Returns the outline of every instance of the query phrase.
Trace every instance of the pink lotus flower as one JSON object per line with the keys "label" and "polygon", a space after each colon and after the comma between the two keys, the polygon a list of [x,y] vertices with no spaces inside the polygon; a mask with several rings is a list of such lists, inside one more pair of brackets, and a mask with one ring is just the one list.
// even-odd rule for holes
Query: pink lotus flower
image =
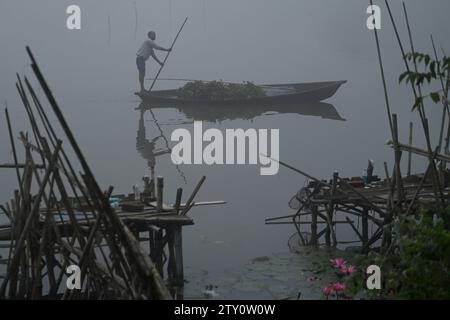
{"label": "pink lotus flower", "polygon": [[333,288],[335,292],[336,290],[336,293],[342,291],[346,290],[345,289],[345,285],[344,284],[339,282],[335,282],[334,284],[333,282]]}
{"label": "pink lotus flower", "polygon": [[340,271],[342,274],[346,274],[348,275],[354,273],[356,270],[355,266],[351,265],[343,265],[342,267],[341,265]]}
{"label": "pink lotus flower", "polygon": [[334,290],[334,285],[335,284],[331,283],[321,289],[321,291],[328,299],[328,296],[332,294]]}
{"label": "pink lotus flower", "polygon": [[333,267],[337,268],[341,268],[341,267],[345,266],[346,263],[344,259],[342,258],[334,258],[336,259],[331,259],[330,261],[333,266]]}

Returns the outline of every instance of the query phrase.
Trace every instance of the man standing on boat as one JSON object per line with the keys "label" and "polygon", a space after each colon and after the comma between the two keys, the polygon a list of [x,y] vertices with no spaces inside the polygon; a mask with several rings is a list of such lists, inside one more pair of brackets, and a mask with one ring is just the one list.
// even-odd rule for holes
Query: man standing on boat
{"label": "man standing on boat", "polygon": [[152,56],[154,60],[158,62],[162,67],[163,63],[159,60],[154,51],[154,49],[168,52],[172,50],[169,48],[167,49],[160,46],[155,43],[156,35],[155,31],[151,31],[147,33],[148,39],[143,42],[143,43],[137,52],[136,62],[139,73],[139,80],[141,92],[145,91],[144,85],[144,81],[146,69],[146,65],[145,64],[149,57]]}

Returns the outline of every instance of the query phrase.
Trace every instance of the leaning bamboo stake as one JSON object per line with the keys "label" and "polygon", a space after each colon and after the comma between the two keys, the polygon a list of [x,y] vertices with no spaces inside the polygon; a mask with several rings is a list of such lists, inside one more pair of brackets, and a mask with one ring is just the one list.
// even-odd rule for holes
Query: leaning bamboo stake
{"label": "leaning bamboo stake", "polygon": [[[390,128],[391,136],[393,135],[393,126],[392,122],[390,106],[387,88],[383,64],[380,47],[379,39],[378,35],[377,28],[373,28],[374,32],[376,43],[378,59],[381,75],[383,87],[384,96],[387,114]],[[373,2],[374,1],[370,0],[370,5],[373,6]]]}
{"label": "leaning bamboo stake", "polygon": [[[17,268],[19,262],[20,256],[20,252],[23,248],[28,229],[30,228],[33,217],[38,213],[40,204],[40,200],[45,192],[45,188],[55,167],[56,162],[58,153],[61,146],[62,141],[59,141],[56,149],[49,163],[49,167],[43,179],[42,186],[39,191],[34,201],[33,207],[31,211],[26,220],[20,236],[15,246],[15,253],[11,260],[11,268],[13,269]],[[0,289],[0,297],[4,296],[5,290],[9,280],[9,275],[7,274],[4,280]]]}
{"label": "leaning bamboo stake", "polygon": [[346,220],[351,227],[362,243],[364,243],[364,241],[363,237],[357,228],[355,227],[354,222],[347,217],[345,217]]}
{"label": "leaning bamboo stake", "polygon": [[388,208],[391,215],[394,208],[393,197],[393,187],[391,183],[391,179],[390,178],[388,169],[387,164],[388,163],[384,162],[384,168],[386,177],[386,181],[389,192],[388,197]]}
{"label": "leaning bamboo stake", "polygon": [[174,206],[175,212],[178,216],[179,212],[181,203],[183,189],[182,188],[178,188],[177,191],[175,204]]}
{"label": "leaning bamboo stake", "polygon": [[194,190],[186,203],[181,215],[185,215],[192,207],[192,202],[204,182],[206,178],[206,176],[202,176],[202,177],[194,189]]}
{"label": "leaning bamboo stake", "polygon": [[19,186],[21,196],[22,194],[23,196],[22,182],[18,166],[18,160],[12,130],[11,123],[9,115],[8,109],[9,108],[5,107],[5,113],[8,129],[10,140],[12,150],[13,154],[14,162],[16,170],[16,174]]}
{"label": "leaning bamboo stake", "polygon": [[369,247],[381,238],[383,234],[383,230],[382,227],[379,227],[371,237],[367,243],[363,246],[362,251],[362,252],[366,252],[371,248]]}

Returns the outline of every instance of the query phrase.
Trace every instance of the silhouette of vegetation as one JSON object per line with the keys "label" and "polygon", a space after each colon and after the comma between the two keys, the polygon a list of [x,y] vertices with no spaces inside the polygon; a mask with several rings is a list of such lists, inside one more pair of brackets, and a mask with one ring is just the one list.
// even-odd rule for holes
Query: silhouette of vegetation
{"label": "silhouette of vegetation", "polygon": [[[412,83],[413,85],[420,86],[424,84],[430,84],[434,81],[439,80],[445,83],[444,89],[428,92],[430,93],[420,96],[418,96],[413,106],[413,110],[423,104],[424,99],[429,98],[435,103],[439,102],[443,99],[447,99],[445,94],[450,83],[449,81],[450,77],[450,57],[445,56],[439,60],[433,59],[430,55],[422,53],[417,52],[413,53],[406,53],[405,58],[408,62],[412,62],[417,68],[417,72],[415,71],[408,70],[402,73],[399,77],[399,82]],[[419,71],[420,68],[423,71]]]}
{"label": "silhouette of vegetation", "polygon": [[[421,207],[414,216],[400,216],[394,228],[393,241],[389,249],[383,253],[370,252],[368,256],[358,263],[362,267],[345,278],[345,294],[357,298],[386,299],[450,299],[450,207],[444,214],[436,214]],[[364,267],[373,264],[380,266],[381,270],[381,290],[366,290],[366,276]]]}

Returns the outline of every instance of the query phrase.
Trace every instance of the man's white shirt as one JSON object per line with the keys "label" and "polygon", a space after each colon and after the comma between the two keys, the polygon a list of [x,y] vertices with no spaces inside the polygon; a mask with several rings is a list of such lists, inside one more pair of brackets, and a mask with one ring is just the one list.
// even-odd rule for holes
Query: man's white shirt
{"label": "man's white shirt", "polygon": [[141,56],[142,57],[146,60],[154,53],[154,49],[163,50],[163,48],[158,45],[153,41],[150,39],[146,39],[148,40],[145,40],[137,52],[137,56]]}

